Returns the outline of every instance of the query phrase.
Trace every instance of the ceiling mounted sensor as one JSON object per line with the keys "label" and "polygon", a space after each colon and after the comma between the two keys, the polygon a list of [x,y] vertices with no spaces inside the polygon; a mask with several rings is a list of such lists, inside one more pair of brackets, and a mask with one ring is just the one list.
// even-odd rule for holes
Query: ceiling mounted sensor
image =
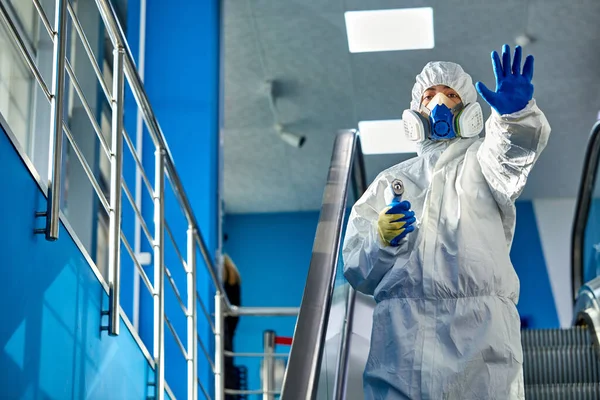
{"label": "ceiling mounted sensor", "polygon": [[270,108],[272,112],[275,123],[275,129],[279,136],[284,142],[293,147],[298,148],[302,148],[306,140],[306,137],[302,135],[298,135],[285,130],[283,126],[279,121],[280,121],[276,104],[277,93],[276,90],[276,81],[272,80],[265,81],[264,90],[268,96]]}
{"label": "ceiling mounted sensor", "polygon": [[301,148],[304,144],[306,140],[306,137],[301,135],[297,135],[293,133],[287,132],[282,125],[278,124],[274,127],[282,140],[291,146],[297,148]]}

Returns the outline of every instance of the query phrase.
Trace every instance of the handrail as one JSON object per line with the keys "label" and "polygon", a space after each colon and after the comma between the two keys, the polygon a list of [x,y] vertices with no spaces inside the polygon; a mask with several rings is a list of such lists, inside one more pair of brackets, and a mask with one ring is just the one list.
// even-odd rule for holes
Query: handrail
{"label": "handrail", "polygon": [[[356,299],[356,292],[353,287],[349,286],[347,305],[344,326],[340,340],[340,345],[338,359],[336,366],[333,399],[338,400],[343,400],[346,398],[347,378],[349,363],[350,344],[352,333],[354,314],[354,307]],[[368,186],[366,176],[366,169],[360,140],[357,141],[355,153],[356,160],[354,164],[353,185],[353,191],[356,201],[366,192]]]}
{"label": "handrail", "polygon": [[52,82],[51,113],[49,157],[50,166],[49,171],[48,200],[45,214],[46,220],[45,236],[47,240],[52,241],[58,240],[60,211],[61,178],[62,160],[63,126],[63,110],[64,106],[66,42],[67,36],[66,28],[67,0],[56,0],[54,33],[53,42],[53,73]]}
{"label": "handrail", "polygon": [[578,194],[574,222],[572,228],[571,255],[572,293],[574,301],[577,301],[578,293],[584,282],[584,258],[585,234],[587,227],[592,198],[597,175],[600,158],[600,121],[597,121],[592,128],[589,139],[583,164],[583,169]]}
{"label": "handrail", "polygon": [[336,138],[323,199],[323,203],[315,237],[311,261],[296,327],[288,365],[285,374],[281,396],[282,400],[314,399],[316,395],[327,325],[331,304],[341,241],[341,232],[345,216],[348,193],[356,147],[359,140],[357,131],[341,131]]}
{"label": "handrail", "polygon": [[165,184],[165,158],[163,148],[157,147],[155,154],[155,174],[154,197],[154,225],[155,227],[153,248],[154,274],[153,286],[154,290],[152,294],[153,300],[154,321],[153,344],[153,356],[155,359],[155,383],[156,394],[155,398],[158,400],[164,400],[164,395],[165,373],[164,368],[165,364],[164,355],[165,312],[164,279],[165,275],[164,232],[164,226],[165,204],[164,200]]}
{"label": "handrail", "polygon": [[124,80],[123,61],[124,53],[122,47],[114,47],[113,85],[111,102],[112,110],[112,124],[110,162],[111,166],[109,228],[109,291],[110,310],[108,331],[110,335],[118,335],[120,318],[119,314],[120,302],[120,266],[121,252],[120,254],[122,210],[123,137],[124,115]]}

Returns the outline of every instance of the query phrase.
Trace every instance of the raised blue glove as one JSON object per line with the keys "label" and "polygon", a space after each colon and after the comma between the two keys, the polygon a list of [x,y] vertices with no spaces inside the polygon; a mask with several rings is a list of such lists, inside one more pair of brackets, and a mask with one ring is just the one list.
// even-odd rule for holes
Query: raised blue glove
{"label": "raised blue glove", "polygon": [[414,216],[414,212],[410,211],[411,205],[409,201],[403,201],[401,202],[394,202],[380,213],[378,223],[378,229],[380,238],[385,244],[393,246],[398,246],[400,241],[407,235],[415,229],[413,225],[416,220]]}
{"label": "raised blue glove", "polygon": [[490,90],[481,82],[476,83],[477,90],[484,100],[501,115],[513,113],[524,109],[533,96],[534,88],[531,82],[533,75],[534,59],[532,55],[527,56],[521,73],[522,48],[518,45],[515,49],[514,59],[511,67],[511,62],[510,47],[504,44],[502,54],[502,62],[496,50],[492,52],[492,62],[496,80],[496,92]]}

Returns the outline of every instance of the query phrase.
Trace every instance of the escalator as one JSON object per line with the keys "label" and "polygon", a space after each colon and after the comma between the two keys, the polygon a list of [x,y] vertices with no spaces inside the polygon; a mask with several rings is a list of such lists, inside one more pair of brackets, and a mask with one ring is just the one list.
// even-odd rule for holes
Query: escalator
{"label": "escalator", "polygon": [[590,214],[595,190],[600,154],[600,122],[592,128],[586,152],[572,229],[571,264],[573,291],[575,299],[573,327],[566,329],[538,330],[522,330],[522,339],[524,358],[524,371],[526,400],[585,400],[600,399],[600,297],[600,277],[596,277],[585,284],[585,271],[584,252],[586,245],[585,237],[590,220]]}
{"label": "escalator", "polygon": [[[309,271],[281,396],[285,400],[325,399],[346,400],[363,399],[362,376],[368,354],[374,299],[354,291],[344,279],[340,252],[347,209],[367,188],[364,162],[357,131],[342,131],[336,139]],[[575,298],[573,323],[570,329],[523,330],[522,335],[525,390],[527,400],[600,400],[600,278],[584,274],[586,237],[600,156],[600,122],[594,126],[589,140],[577,202],[572,234],[572,273]]]}
{"label": "escalator", "polygon": [[600,382],[600,365],[597,351],[594,347],[589,330],[585,327],[574,327],[569,329],[535,330],[523,330],[522,338],[524,358],[525,398],[529,400],[559,400],[600,399],[600,391],[598,382]]}

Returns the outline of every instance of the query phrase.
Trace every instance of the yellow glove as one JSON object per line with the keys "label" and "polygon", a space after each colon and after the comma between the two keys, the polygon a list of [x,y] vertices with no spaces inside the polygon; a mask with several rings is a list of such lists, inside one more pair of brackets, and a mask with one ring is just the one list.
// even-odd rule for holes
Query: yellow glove
{"label": "yellow glove", "polygon": [[385,245],[394,246],[398,246],[400,241],[409,233],[414,231],[414,223],[416,220],[414,216],[414,212],[410,210],[411,204],[407,201],[403,201],[387,207],[379,214],[378,223],[378,232],[381,240]]}

